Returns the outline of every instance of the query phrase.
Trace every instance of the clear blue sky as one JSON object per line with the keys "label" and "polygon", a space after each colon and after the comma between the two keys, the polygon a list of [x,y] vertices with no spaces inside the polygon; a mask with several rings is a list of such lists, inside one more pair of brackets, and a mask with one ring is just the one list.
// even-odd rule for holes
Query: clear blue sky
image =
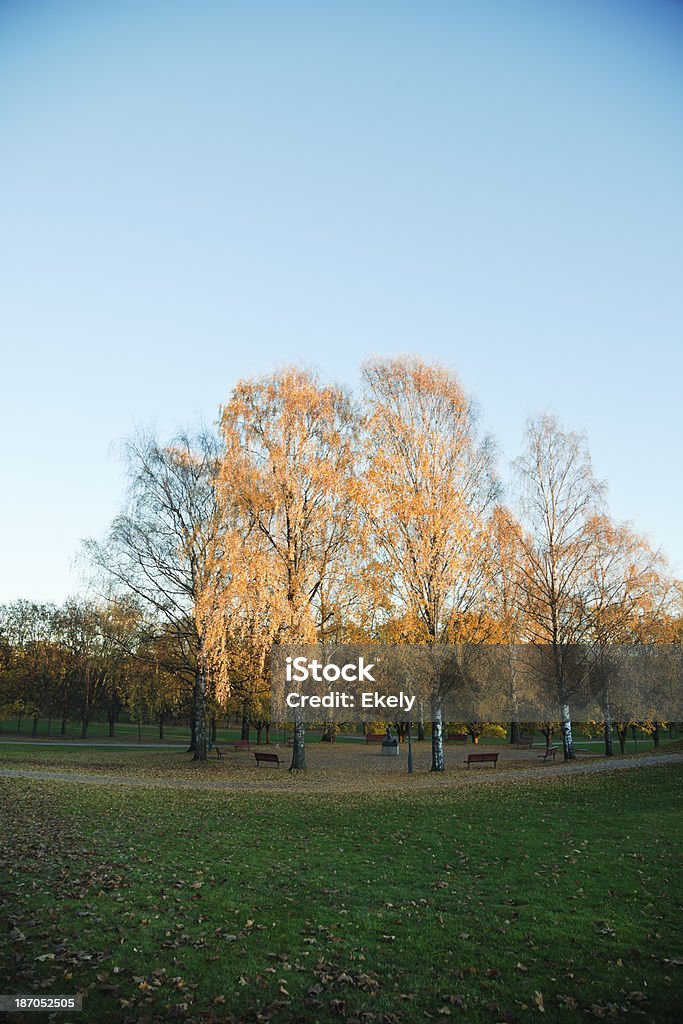
{"label": "clear blue sky", "polygon": [[0,0],[0,315],[3,451],[0,514],[0,602],[20,596],[60,600],[79,586],[71,564],[81,537],[103,534],[121,499],[121,465],[108,448],[139,424],[156,424],[163,433],[200,417],[212,422],[235,380],[295,359],[318,365],[324,375],[355,383],[359,362],[368,355],[411,352],[448,363],[480,401],[483,424],[499,439],[502,471],[519,450],[526,416],[552,407],[570,428],[587,429],[598,475],[608,478],[612,511],[650,533],[683,572],[681,455],[683,294],[683,5],[667,0],[536,0],[273,2]]}

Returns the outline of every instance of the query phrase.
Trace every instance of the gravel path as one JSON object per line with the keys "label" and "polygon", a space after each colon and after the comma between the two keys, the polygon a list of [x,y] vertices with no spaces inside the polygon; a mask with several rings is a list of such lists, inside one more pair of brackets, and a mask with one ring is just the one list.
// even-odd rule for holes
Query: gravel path
{"label": "gravel path", "polygon": [[[303,777],[293,777],[286,773],[268,772],[268,779],[250,780],[237,777],[214,782],[208,781],[156,778],[32,769],[0,768],[0,777],[104,785],[232,792],[243,790],[271,791],[275,788],[284,789],[290,792],[322,792],[331,788],[329,778],[316,779],[315,769]],[[393,780],[402,788],[432,788],[435,782],[452,786],[515,782],[522,779],[549,780],[571,775],[677,764],[683,763],[683,753],[672,753],[574,762],[530,768],[520,768],[497,772],[493,769],[480,769],[476,770],[456,769],[438,778],[423,772]],[[278,786],[277,778],[283,781]]]}
{"label": "gravel path", "polygon": [[104,748],[134,750],[142,749],[167,750],[182,750],[188,748],[189,742],[179,743],[168,742],[140,743],[135,740],[123,742],[113,742],[93,740],[58,740],[28,739],[0,739],[0,745],[14,745],[39,747],[56,747],[65,748],[78,747],[94,749],[100,749]]}

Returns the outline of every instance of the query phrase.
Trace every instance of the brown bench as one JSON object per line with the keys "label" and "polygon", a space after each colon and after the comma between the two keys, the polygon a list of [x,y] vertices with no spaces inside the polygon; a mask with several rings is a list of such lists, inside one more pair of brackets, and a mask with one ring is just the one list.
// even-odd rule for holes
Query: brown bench
{"label": "brown bench", "polygon": [[[250,744],[248,740],[238,740],[234,741],[230,741],[226,744],[222,744],[223,750],[228,746],[233,746],[235,751],[242,750],[250,750]],[[216,750],[217,758],[221,758],[222,754],[220,746],[214,744],[214,749]]]}
{"label": "brown bench", "polygon": [[446,739],[446,743],[459,743],[466,744],[468,738],[468,734],[455,733],[457,734],[448,734]]}
{"label": "brown bench", "polygon": [[469,769],[471,763],[481,763],[490,762],[495,767],[499,756],[498,752],[474,753],[469,755],[465,760]]}
{"label": "brown bench", "polygon": [[380,743],[386,738],[386,734],[374,734],[366,733],[365,738],[365,743]]}
{"label": "brown bench", "polygon": [[554,763],[559,746],[552,746],[547,748],[544,753],[538,755],[538,757],[543,759],[544,763],[551,757]]}
{"label": "brown bench", "polygon": [[517,749],[531,749],[533,742],[533,737],[526,735],[524,736],[520,736],[516,744]]}
{"label": "brown bench", "polygon": [[275,764],[279,768],[280,763],[283,763],[277,754],[267,752],[255,751],[254,754],[257,766],[262,762]]}

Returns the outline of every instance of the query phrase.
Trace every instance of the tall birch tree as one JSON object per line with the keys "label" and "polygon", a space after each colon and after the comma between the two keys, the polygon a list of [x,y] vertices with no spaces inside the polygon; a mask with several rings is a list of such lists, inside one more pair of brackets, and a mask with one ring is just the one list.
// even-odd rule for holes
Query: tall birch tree
{"label": "tall birch tree", "polygon": [[[292,366],[269,376],[239,383],[222,412],[222,428],[225,447],[220,489],[236,520],[238,529],[249,539],[242,556],[253,561],[252,569],[244,574],[250,587],[278,587],[285,598],[281,624],[273,639],[293,643],[315,642],[320,626],[320,597],[351,545],[355,530],[352,490],[354,470],[356,420],[350,400],[340,387],[322,384],[314,373]],[[304,722],[296,719],[291,769],[306,768]],[[261,563],[264,555],[270,561],[267,572]]]}
{"label": "tall birch tree", "polygon": [[574,656],[572,648],[590,638],[590,617],[586,613],[597,552],[595,532],[592,527],[595,516],[602,512],[605,487],[595,478],[585,435],[564,431],[554,415],[544,414],[528,422],[524,451],[515,463],[524,531],[521,536],[520,585],[528,638],[535,643],[548,646],[560,709],[560,720],[565,761],[574,759],[570,703],[570,670]]}
{"label": "tall birch tree", "polygon": [[[486,587],[490,569],[486,555],[486,520],[497,494],[491,444],[478,436],[474,409],[455,376],[443,368],[412,357],[371,361],[364,366],[365,406],[362,504],[369,527],[369,542],[380,578],[388,581],[397,612],[416,625],[412,642],[429,644],[438,660],[438,645],[473,639],[473,624],[483,620]],[[432,701],[432,772],[444,771],[443,722],[440,694],[435,692]]]}
{"label": "tall birch tree", "polygon": [[636,532],[630,525],[614,523],[607,515],[594,517],[590,525],[595,541],[596,554],[590,569],[590,587],[585,613],[588,618],[591,644],[595,652],[592,673],[593,680],[600,681],[603,697],[605,755],[613,754],[612,721],[609,694],[610,668],[617,659],[608,656],[614,649],[613,645],[660,642],[667,636],[666,630],[676,606],[677,590],[664,555],[653,548],[647,537]]}
{"label": "tall birch tree", "polygon": [[211,603],[208,593],[217,591],[217,554],[222,538],[222,513],[217,499],[216,482],[220,451],[218,440],[206,430],[193,436],[184,433],[165,446],[150,434],[130,438],[125,447],[128,475],[128,491],[124,509],[114,520],[105,543],[87,542],[85,549],[114,594],[132,596],[146,612],[148,620],[167,644],[173,642],[178,673],[191,682],[193,693],[191,749],[195,760],[207,759],[206,721],[207,676],[205,646]]}
{"label": "tall birch tree", "polygon": [[517,705],[517,687],[519,652],[518,646],[524,637],[524,608],[520,598],[521,565],[522,557],[522,531],[520,525],[509,508],[499,504],[494,510],[489,529],[489,548],[492,571],[490,593],[488,602],[489,611],[495,625],[494,640],[502,645],[501,654],[504,665],[503,670],[511,712],[510,731],[510,744],[517,744],[520,735]]}

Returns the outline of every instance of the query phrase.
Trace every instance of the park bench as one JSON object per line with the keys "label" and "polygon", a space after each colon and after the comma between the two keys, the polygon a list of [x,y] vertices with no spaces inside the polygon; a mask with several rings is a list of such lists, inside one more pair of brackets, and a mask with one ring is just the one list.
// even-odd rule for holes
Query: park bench
{"label": "park bench", "polygon": [[380,743],[386,738],[386,734],[376,734],[366,733],[365,738],[366,743]]}
{"label": "park bench", "polygon": [[558,746],[550,746],[552,747],[547,747],[544,753],[538,755],[539,758],[543,759],[544,763],[548,761],[551,757],[554,763],[557,752],[559,748]]}
{"label": "park bench", "polygon": [[[233,746],[235,751],[242,750],[250,750],[250,745],[248,740],[238,740],[234,741],[230,741],[226,744],[222,744],[223,750],[228,746]],[[214,744],[213,748],[216,752],[218,758],[222,758],[222,753],[221,746]]]}
{"label": "park bench", "polygon": [[499,756],[498,752],[486,752],[484,753],[474,753],[469,755],[465,760],[469,769],[471,763],[481,763],[490,762],[495,767]]}
{"label": "park bench", "polygon": [[516,745],[517,749],[531,749],[533,742],[533,737],[528,735],[519,736],[519,737]]}
{"label": "park bench", "polygon": [[255,751],[254,755],[257,767],[262,762],[275,764],[279,768],[280,763],[283,763],[277,753],[272,753],[259,751]]}
{"label": "park bench", "polygon": [[446,740],[446,744],[453,743],[459,743],[466,744],[468,737],[468,733],[456,733],[454,734],[448,734]]}

